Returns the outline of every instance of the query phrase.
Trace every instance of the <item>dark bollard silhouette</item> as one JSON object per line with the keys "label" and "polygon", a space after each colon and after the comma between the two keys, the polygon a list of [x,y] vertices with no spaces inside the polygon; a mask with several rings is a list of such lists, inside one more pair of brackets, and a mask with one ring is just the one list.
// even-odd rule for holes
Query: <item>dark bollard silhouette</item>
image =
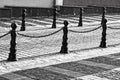
{"label": "dark bollard silhouette", "polygon": [[78,26],[82,26],[83,25],[82,22],[82,16],[83,10],[84,9],[80,8],[79,17],[79,21]]}
{"label": "dark bollard silhouette", "polygon": [[101,42],[99,47],[104,48],[106,48],[106,33],[107,27],[106,22],[107,24],[107,19],[103,19],[102,26],[103,32],[102,30],[102,35]]}
{"label": "dark bollard silhouette", "polygon": [[105,20],[105,15],[106,11],[105,7],[102,7],[102,18],[101,23],[102,25],[104,18]]}
{"label": "dark bollard silhouette", "polygon": [[56,28],[56,10],[57,12],[56,5],[56,0],[54,0],[53,3],[53,19],[52,28]]}
{"label": "dark bollard silhouette", "polygon": [[68,36],[67,38],[68,32],[68,26],[67,28],[68,24],[68,21],[65,20],[64,22],[63,33],[63,39],[62,46],[60,52],[60,53],[64,53],[64,54],[68,53],[68,46],[67,48],[68,42],[67,44]]}
{"label": "dark bollard silhouette", "polygon": [[15,50],[16,46],[16,29],[17,27],[14,21],[11,25],[12,30],[11,31],[10,33],[11,35],[10,48],[10,52],[7,60],[10,61],[16,61],[16,48]]}
{"label": "dark bollard silhouette", "polygon": [[22,22],[20,31],[25,31],[25,19],[26,13],[26,9],[23,9],[22,14]]}
{"label": "dark bollard silhouette", "polygon": [[56,28],[56,7],[54,7],[53,12],[53,19],[52,28]]}

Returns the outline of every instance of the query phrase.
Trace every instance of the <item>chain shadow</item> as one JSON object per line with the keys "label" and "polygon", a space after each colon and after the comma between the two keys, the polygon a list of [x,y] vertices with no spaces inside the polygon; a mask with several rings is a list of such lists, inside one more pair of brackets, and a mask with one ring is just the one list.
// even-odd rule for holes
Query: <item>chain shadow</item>
{"label": "chain shadow", "polygon": [[[62,54],[59,52],[53,52],[55,53],[50,53],[46,54],[33,56],[27,57],[18,58],[18,61],[20,61],[32,59],[39,58],[52,56],[59,55],[65,55],[67,54]],[[70,49],[68,54],[73,53],[77,54],[74,52],[79,52],[91,50],[100,49],[100,47],[98,46],[94,47],[88,48],[83,49],[71,50]],[[120,43],[115,44],[107,45],[107,47],[115,47],[120,45]],[[11,61],[7,61],[7,59],[5,60],[0,61],[0,63],[6,62],[4,63],[6,63]]]}
{"label": "chain shadow", "polygon": [[[62,54],[59,52],[55,52],[53,53],[49,53],[47,54],[34,56],[21,58],[17,59],[20,60],[31,59],[43,57],[46,57],[58,55],[65,55],[67,54]],[[98,46],[94,47],[88,48],[83,49],[71,50],[70,49],[68,54],[76,52],[79,52],[91,50],[100,49],[100,47]],[[115,47],[120,45],[120,43],[116,43],[118,44],[107,45],[107,47]]]}

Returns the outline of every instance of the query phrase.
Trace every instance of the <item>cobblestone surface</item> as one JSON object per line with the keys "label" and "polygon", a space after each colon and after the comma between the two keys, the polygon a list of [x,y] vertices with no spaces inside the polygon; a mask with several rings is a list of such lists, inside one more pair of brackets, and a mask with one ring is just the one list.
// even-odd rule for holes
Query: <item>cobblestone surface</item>
{"label": "cobblestone surface", "polygon": [[31,69],[24,71],[15,72],[15,73],[25,76],[29,77],[36,80],[38,79],[39,80],[70,80],[70,78],[74,78],[66,75],[65,75],[57,73],[50,71],[38,68],[34,68],[36,69]]}
{"label": "cobblestone surface", "polygon": [[[108,69],[100,66],[99,67],[100,63],[110,66],[112,65],[114,69],[114,65],[116,67],[115,68],[120,66],[119,61],[119,52],[119,42],[120,38],[119,37],[120,31],[118,30],[114,30],[108,29],[107,32],[107,44],[108,48],[104,49],[101,49],[97,47],[100,45],[102,29],[100,29],[93,32],[82,34],[77,34],[70,32],[68,34],[68,44],[69,54],[67,55],[63,55],[59,54],[60,49],[62,44],[62,39],[63,33],[62,31],[54,35],[47,37],[35,39],[31,38],[29,38],[17,35],[17,48],[16,46],[17,52],[16,51],[18,62],[8,63],[3,61],[3,60],[6,60],[8,56],[10,44],[9,45],[10,39],[10,35],[8,35],[0,40],[0,53],[1,51],[0,57],[0,61],[2,61],[1,67],[0,68],[1,80],[5,78],[7,78],[6,80],[10,77],[7,76],[11,76],[16,75],[19,79],[20,80],[24,77],[29,80],[29,79],[34,80],[74,80],[73,77],[77,80],[82,80],[80,79],[87,80],[97,80],[88,78],[90,76],[89,75],[95,78],[103,80],[119,80],[119,71],[111,70],[112,68]],[[55,31],[59,30],[61,28],[51,29],[45,29],[35,30],[33,25],[29,24],[29,28],[27,25],[27,29],[31,29],[24,32],[19,32],[23,34],[35,36],[48,34]],[[86,61],[96,62],[97,65],[92,66],[92,65],[85,64],[81,63],[78,63],[79,60],[84,60],[82,59],[86,59]],[[39,19],[33,21],[37,22],[36,26],[39,22],[50,23],[50,27],[52,22],[53,21],[47,20],[49,22],[41,21]],[[81,31],[79,30],[85,30],[86,29],[81,28],[74,28],[72,27],[69,29]],[[11,74],[6,75],[1,75],[9,72],[13,72],[12,74]],[[70,25],[74,24],[74,20],[68,20],[72,23]],[[93,27],[87,26],[91,28],[85,28],[87,29],[86,30],[91,29],[93,29]],[[116,55],[109,55],[107,54],[112,54],[114,51]],[[23,71],[14,72],[12,71],[18,71],[16,70],[21,70]],[[4,34],[1,30],[0,35]],[[61,21],[65,20],[61,18],[58,19],[62,19],[59,21]],[[99,25],[98,22],[96,27],[100,26]],[[48,56],[52,55],[52,58]],[[75,78],[77,77],[76,76],[81,77],[79,78]],[[86,77],[88,79],[82,79]],[[111,22],[110,22],[108,23],[113,23]],[[38,27],[35,28],[38,29]],[[48,25],[47,23],[46,26]],[[86,58],[91,58],[89,59]],[[48,65],[53,65],[51,66]]]}

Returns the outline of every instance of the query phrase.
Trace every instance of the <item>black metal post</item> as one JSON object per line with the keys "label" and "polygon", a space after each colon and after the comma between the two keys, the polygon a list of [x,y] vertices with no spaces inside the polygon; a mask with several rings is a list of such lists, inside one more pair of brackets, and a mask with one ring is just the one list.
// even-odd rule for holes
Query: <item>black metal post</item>
{"label": "black metal post", "polygon": [[68,36],[67,38],[68,32],[68,26],[67,28],[68,24],[68,21],[65,20],[64,22],[63,35],[63,39],[62,46],[60,52],[60,53],[64,53],[64,54],[68,53],[68,46],[67,48],[68,42],[67,44]]}
{"label": "black metal post", "polygon": [[101,25],[102,23],[105,18],[105,14],[106,10],[105,7],[102,7],[102,16]]}
{"label": "black metal post", "polygon": [[22,22],[20,31],[25,31],[25,19],[26,13],[26,9],[23,9],[22,14]]}
{"label": "black metal post", "polygon": [[99,47],[104,48],[106,48],[106,33],[107,27],[106,22],[107,24],[107,19],[103,19],[102,26],[103,32],[102,30],[102,35],[101,42]]}
{"label": "black metal post", "polygon": [[10,48],[10,52],[7,60],[10,61],[16,61],[16,29],[17,27],[14,21],[11,25],[12,30],[11,31],[10,33],[11,35]]}
{"label": "black metal post", "polygon": [[79,21],[78,26],[82,26],[83,25],[82,22],[82,16],[83,10],[84,9],[80,8],[79,17]]}
{"label": "black metal post", "polygon": [[54,0],[53,7],[53,21],[52,28],[56,28],[56,0]]}

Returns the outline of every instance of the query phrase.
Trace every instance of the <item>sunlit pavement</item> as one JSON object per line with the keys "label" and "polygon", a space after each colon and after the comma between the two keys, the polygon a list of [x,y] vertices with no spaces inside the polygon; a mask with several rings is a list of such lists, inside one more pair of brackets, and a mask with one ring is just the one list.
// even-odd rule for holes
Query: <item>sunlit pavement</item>
{"label": "sunlit pavement", "polygon": [[19,60],[15,62],[10,62],[2,61],[0,65],[0,72],[1,76],[0,79],[3,80],[77,80],[99,80],[118,80],[120,79],[119,74],[120,68],[119,70],[120,62],[119,58],[120,56],[120,49],[119,51],[120,46],[116,46],[112,47],[109,47],[104,49],[98,48],[95,49],[82,51],[74,53],[75,52],[69,52],[69,54],[58,54],[42,56],[34,58],[22,60]]}
{"label": "sunlit pavement", "polygon": [[[68,45],[69,53],[67,54],[61,54],[59,53],[61,46],[62,40],[62,36],[61,32],[56,35],[47,38],[39,39],[23,38],[23,36],[19,36],[18,40],[17,38],[18,43],[17,48],[17,55],[18,61],[14,62],[10,62],[4,61],[7,59],[9,51],[9,43],[10,39],[9,36],[7,36],[1,40],[1,56],[0,69],[0,73],[1,75],[0,80],[120,80],[119,75],[119,70],[120,72],[119,65],[120,67],[119,61],[120,53],[119,39],[119,35],[120,31],[119,30],[115,31],[111,30],[108,29],[107,48],[102,48],[102,49],[98,47],[100,43],[101,34],[101,30],[96,31],[91,33],[86,33],[81,35],[77,34],[69,33],[69,38]],[[40,30],[34,31],[20,32],[22,33],[36,36],[37,33],[37,35],[44,34],[45,32],[49,33],[58,30],[59,28],[55,30],[49,30],[40,32]],[[71,28],[71,29],[76,30],[75,28]],[[76,39],[75,36],[75,34],[76,35]],[[115,45],[112,44],[117,44]]]}

